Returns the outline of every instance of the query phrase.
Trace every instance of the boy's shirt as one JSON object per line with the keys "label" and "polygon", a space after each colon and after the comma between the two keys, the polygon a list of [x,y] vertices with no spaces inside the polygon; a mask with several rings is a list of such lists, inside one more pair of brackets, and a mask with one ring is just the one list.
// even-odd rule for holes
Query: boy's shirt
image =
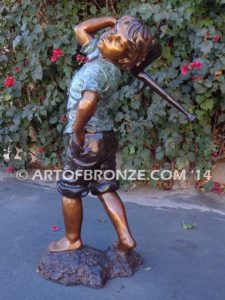
{"label": "boy's shirt", "polygon": [[69,90],[69,94],[67,106],[68,114],[67,112],[68,123],[65,129],[64,133],[73,133],[73,126],[76,116],[77,108],[82,96],[82,92],[86,90],[95,91],[99,93],[100,97],[95,113],[88,122],[85,127],[90,130],[95,132],[108,131],[113,130],[113,123],[108,114],[108,109],[111,95],[117,91],[121,77],[121,72],[119,68],[111,62],[107,60],[99,59],[99,55],[100,53],[97,47],[98,39],[94,39],[82,47],[81,51],[86,54],[89,60],[81,67],[81,69],[74,74]]}

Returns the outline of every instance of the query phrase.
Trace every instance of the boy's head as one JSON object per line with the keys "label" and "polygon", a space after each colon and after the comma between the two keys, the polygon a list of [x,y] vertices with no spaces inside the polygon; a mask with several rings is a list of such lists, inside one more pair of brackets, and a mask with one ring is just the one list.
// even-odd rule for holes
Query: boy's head
{"label": "boy's head", "polygon": [[103,57],[112,61],[119,64],[120,68],[127,71],[131,69],[135,66],[140,65],[145,59],[148,53],[149,49],[153,42],[153,39],[150,33],[149,28],[138,19],[134,17],[124,16],[118,20],[115,26],[110,30],[104,33],[100,38],[98,45],[100,52]]}

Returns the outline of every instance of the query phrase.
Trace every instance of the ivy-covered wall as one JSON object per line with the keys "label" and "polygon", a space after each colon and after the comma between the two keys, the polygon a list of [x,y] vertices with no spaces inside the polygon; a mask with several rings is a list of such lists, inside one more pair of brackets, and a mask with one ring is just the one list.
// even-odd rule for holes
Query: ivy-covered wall
{"label": "ivy-covered wall", "polygon": [[[166,101],[129,75],[125,75],[121,88],[115,95],[110,112],[115,121],[115,128],[119,138],[124,165],[133,169],[149,169],[161,167],[184,169],[198,168],[202,170],[210,168],[214,157],[224,153],[225,107],[225,0],[210,1],[206,0],[182,0],[117,1],[113,0],[79,1],[36,1],[27,0],[23,1],[2,1],[0,5],[0,132],[0,161],[4,163],[3,154],[10,152],[10,159],[7,164],[16,168],[27,166],[31,157],[30,148],[35,144],[38,148],[38,157],[45,166],[61,164],[68,139],[62,132],[66,123],[66,110],[67,90],[73,73],[85,62],[79,52],[79,46],[74,38],[73,27],[81,21],[95,16],[112,15],[119,17],[126,14],[139,16],[148,24],[156,38],[163,46],[163,56],[146,69],[152,77],[190,111],[198,115],[195,123],[188,124],[184,116],[175,109],[169,106]],[[15,159],[17,149],[21,149],[19,161]]]}

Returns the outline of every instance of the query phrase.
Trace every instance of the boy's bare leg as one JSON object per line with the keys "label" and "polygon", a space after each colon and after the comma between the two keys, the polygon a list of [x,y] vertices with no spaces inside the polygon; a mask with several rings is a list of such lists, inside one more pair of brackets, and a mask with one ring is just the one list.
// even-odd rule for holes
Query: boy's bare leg
{"label": "boy's bare leg", "polygon": [[124,206],[119,196],[116,192],[109,192],[98,195],[99,198],[103,204],[105,209],[111,220],[117,233],[119,239],[119,243],[117,244],[117,248],[122,251],[127,251],[133,249],[136,245],[136,243],[131,234],[128,223]]}
{"label": "boy's bare leg", "polygon": [[82,247],[82,242],[80,238],[80,234],[81,230],[83,215],[82,201],[80,197],[75,198],[71,199],[64,196],[62,198],[62,208],[64,220],[65,228],[65,237],[57,241],[52,242],[49,246],[49,250],[52,251],[59,251],[74,250],[78,249]]}

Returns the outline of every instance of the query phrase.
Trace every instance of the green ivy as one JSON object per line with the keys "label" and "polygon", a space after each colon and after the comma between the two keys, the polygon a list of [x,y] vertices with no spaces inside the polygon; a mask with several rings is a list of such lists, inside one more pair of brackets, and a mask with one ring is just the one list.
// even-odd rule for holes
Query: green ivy
{"label": "green ivy", "polygon": [[[62,133],[65,125],[67,91],[74,71],[80,68],[80,63],[74,59],[80,48],[74,38],[73,27],[82,20],[97,16],[113,14],[117,17],[127,14],[140,17],[148,24],[155,37],[163,46],[163,56],[145,70],[166,90],[178,100],[188,110],[197,114],[197,122],[189,124],[181,113],[168,105],[166,101],[129,75],[124,76],[123,83],[115,95],[110,112],[115,121],[115,126],[120,142],[124,167],[143,169],[152,169],[156,163],[162,167],[166,165],[174,169],[190,169],[195,167],[204,170],[211,168],[211,153],[217,149],[213,141],[212,130],[216,113],[218,122],[224,122],[225,96],[225,42],[225,4],[224,0],[210,1],[201,0],[139,1],[36,1],[26,0],[24,1],[3,1],[0,7],[0,75],[0,158],[3,162],[3,154],[10,153],[10,164],[17,168],[28,165],[31,158],[31,146],[36,145],[39,150],[38,156],[44,165],[61,165],[69,138]],[[13,77],[14,85],[6,87],[5,83],[6,77]],[[58,49],[63,53],[53,62],[54,49]],[[192,62],[198,62],[200,67],[193,67]],[[181,73],[181,68],[186,66],[186,72]],[[15,158],[19,150],[20,161]]]}

